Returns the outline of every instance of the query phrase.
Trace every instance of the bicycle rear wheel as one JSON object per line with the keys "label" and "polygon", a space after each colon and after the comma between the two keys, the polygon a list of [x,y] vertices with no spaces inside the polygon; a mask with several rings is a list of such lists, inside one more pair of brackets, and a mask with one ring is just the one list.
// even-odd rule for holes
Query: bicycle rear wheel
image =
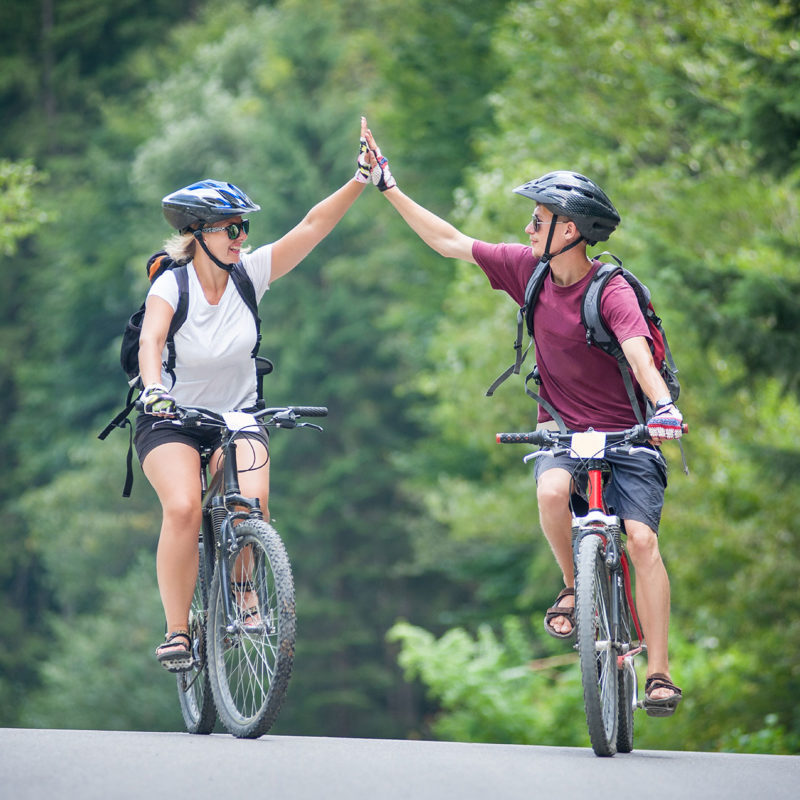
{"label": "bicycle rear wheel", "polygon": [[[618,670],[618,699],[619,707],[618,714],[617,751],[623,753],[629,753],[633,750],[634,732],[634,714],[636,699],[636,686],[637,680],[632,657],[625,660],[623,668]],[[620,587],[621,603],[619,642],[629,650],[632,646],[634,625],[630,608],[624,592],[624,588]]]}
{"label": "bicycle rear wheel", "polygon": [[577,558],[577,569],[575,582],[576,602],[577,647],[579,652],[585,709],[591,744],[595,753],[600,756],[613,756],[617,749],[618,703],[618,683],[617,652],[612,639],[610,613],[610,584],[605,559],[605,549],[599,535],[589,535],[580,540]]}
{"label": "bicycle rear wheel", "polygon": [[192,670],[177,673],[177,688],[181,712],[188,732],[196,734],[210,734],[217,719],[210,685],[206,654],[206,638],[209,576],[213,568],[213,561],[207,556],[204,544],[201,540],[199,546],[199,561],[198,576],[189,616],[189,628],[194,658]]}
{"label": "bicycle rear wheel", "polygon": [[[220,720],[229,732],[240,738],[256,738],[266,732],[275,721],[288,686],[293,664],[296,625],[294,587],[289,561],[281,539],[271,526],[261,520],[246,520],[236,527],[237,553],[227,555],[225,586],[221,570],[217,568],[212,583],[209,607],[209,665],[212,690]],[[225,609],[226,594],[232,611],[232,619],[227,618]]]}

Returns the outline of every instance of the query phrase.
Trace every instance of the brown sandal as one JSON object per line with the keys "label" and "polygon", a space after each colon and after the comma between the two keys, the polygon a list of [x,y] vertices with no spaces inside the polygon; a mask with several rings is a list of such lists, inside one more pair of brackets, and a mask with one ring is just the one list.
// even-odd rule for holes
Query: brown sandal
{"label": "brown sandal", "polygon": [[[559,605],[560,601],[567,596],[574,596],[575,592],[573,587],[567,587],[559,593],[553,606],[547,610],[544,621],[544,626],[547,633],[555,638],[563,640],[573,639],[575,636],[575,608]],[[566,633],[557,632],[551,625],[552,621],[559,616],[564,617],[571,623],[572,627],[570,631]]]}
{"label": "brown sandal", "polygon": [[[649,716],[658,717],[672,716],[682,699],[682,690],[678,687],[663,673],[655,673],[645,679],[645,696],[642,706]],[[659,689],[670,689],[674,694],[664,698],[652,698],[650,695],[652,691]]]}

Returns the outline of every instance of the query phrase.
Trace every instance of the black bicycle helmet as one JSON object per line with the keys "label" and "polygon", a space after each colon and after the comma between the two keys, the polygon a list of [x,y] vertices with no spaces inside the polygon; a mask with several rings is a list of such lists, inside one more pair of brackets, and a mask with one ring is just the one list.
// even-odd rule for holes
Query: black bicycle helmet
{"label": "black bicycle helmet", "polygon": [[574,221],[582,237],[591,245],[607,240],[620,222],[620,215],[604,192],[593,181],[578,173],[567,171],[554,171],[524,184],[514,189],[514,193],[530,198],[560,217],[567,217]]}
{"label": "black bicycle helmet", "polygon": [[210,224],[233,216],[252,213],[260,210],[260,206],[252,202],[242,190],[230,183],[207,179],[195,183],[171,193],[162,199],[163,214],[171,226],[181,232],[185,232],[196,224]]}

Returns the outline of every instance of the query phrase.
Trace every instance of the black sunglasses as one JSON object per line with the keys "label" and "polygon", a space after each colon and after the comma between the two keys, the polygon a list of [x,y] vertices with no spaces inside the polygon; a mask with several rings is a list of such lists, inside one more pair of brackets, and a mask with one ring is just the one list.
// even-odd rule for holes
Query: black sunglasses
{"label": "black sunglasses", "polygon": [[227,226],[204,228],[200,232],[207,233],[226,231],[229,239],[234,240],[238,238],[243,231],[247,235],[249,232],[249,219],[243,221],[240,223],[231,223]]}

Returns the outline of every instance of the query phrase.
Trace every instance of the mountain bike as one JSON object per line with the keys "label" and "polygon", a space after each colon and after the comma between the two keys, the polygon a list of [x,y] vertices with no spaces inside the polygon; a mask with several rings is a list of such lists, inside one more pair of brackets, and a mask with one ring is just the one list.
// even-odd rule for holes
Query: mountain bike
{"label": "mountain bike", "polygon": [[650,436],[646,425],[637,425],[625,431],[564,433],[546,429],[525,433],[497,433],[496,440],[500,443],[519,443],[539,446],[543,449],[524,458],[525,463],[550,451],[555,455],[566,454],[581,461],[587,475],[588,512],[579,516],[572,505],[572,546],[575,569],[576,644],[579,655],[585,711],[592,749],[598,756],[612,756],[617,752],[632,752],[634,735],[634,710],[640,706],[634,658],[647,649],[636,611],[631,584],[631,568],[622,537],[624,532],[620,518],[609,511],[603,496],[603,489],[610,477],[610,465],[604,457],[607,452],[628,450],[634,445],[648,443]]}
{"label": "mountain bike", "polygon": [[188,732],[205,735],[213,730],[218,716],[225,729],[238,738],[258,738],[273,725],[285,695],[293,667],[296,628],[294,586],[290,563],[284,545],[274,527],[265,521],[257,498],[242,497],[239,486],[236,441],[260,419],[265,427],[286,429],[308,427],[321,431],[320,425],[297,421],[301,417],[326,417],[326,407],[292,407],[264,408],[251,414],[236,412],[221,415],[194,408],[177,408],[176,417],[159,423],[221,430],[222,465],[209,476],[211,458],[218,445],[201,449],[202,524],[198,539],[199,569],[189,617],[189,633],[192,643],[192,667],[176,675],[180,708]]}

